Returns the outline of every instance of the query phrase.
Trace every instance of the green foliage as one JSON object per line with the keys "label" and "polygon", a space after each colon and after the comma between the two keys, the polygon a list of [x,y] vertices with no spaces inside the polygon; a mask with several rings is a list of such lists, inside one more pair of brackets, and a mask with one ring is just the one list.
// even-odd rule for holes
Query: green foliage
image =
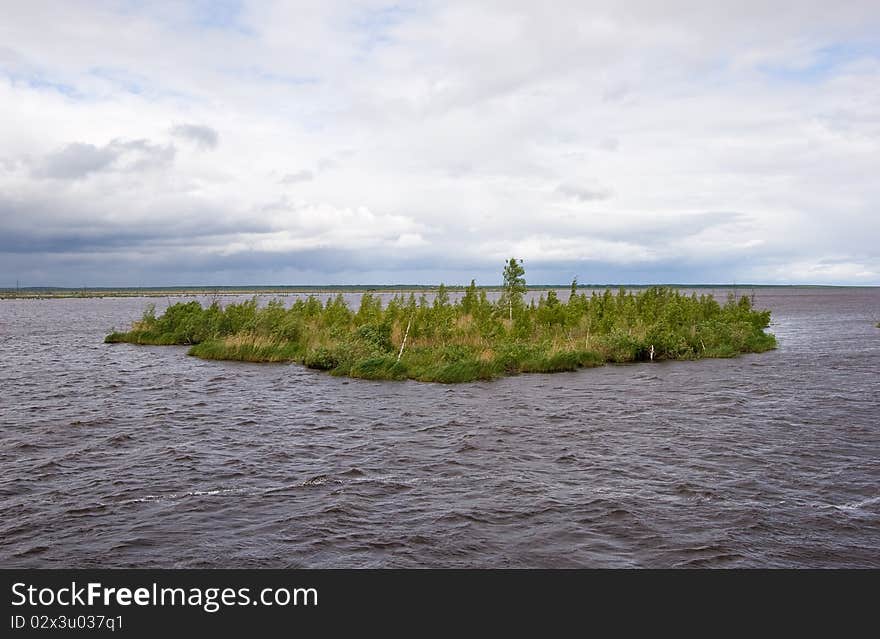
{"label": "green foliage", "polygon": [[351,377],[367,379],[387,379],[395,380],[408,378],[406,365],[396,361],[396,357],[389,355],[381,355],[366,358],[357,362],[351,366],[348,373]]}
{"label": "green foliage", "polygon": [[523,296],[526,290],[526,281],[524,277],[525,271],[521,261],[511,257],[503,269],[503,294],[499,302],[500,308],[506,308],[508,313],[508,319],[512,321],[514,310],[518,311],[521,309]]}
{"label": "green foliage", "polygon": [[[379,297],[365,292],[354,312],[340,294],[324,303],[313,297],[298,300],[288,308],[282,301],[272,301],[261,307],[255,298],[221,307],[217,302],[205,307],[194,301],[170,305],[160,317],[151,306],[127,333],[113,332],[105,338],[106,343],[188,344],[192,355],[205,358],[265,362],[296,362],[312,368],[364,379],[411,379],[449,383],[486,379],[519,373],[568,371],[609,362],[646,361],[653,346],[654,360],[696,359],[703,357],[727,357],[775,348],[775,338],[764,331],[770,323],[770,311],[753,309],[750,297],[730,297],[722,306],[710,296],[684,295],[668,287],[652,287],[636,293],[628,291],[578,294],[575,280],[565,303],[552,290],[527,306],[522,302],[524,283],[522,264],[512,259],[505,266],[505,288],[498,304],[489,303],[485,290],[478,290],[473,280],[459,302],[452,302],[445,286],[441,286],[431,303],[425,295],[396,295],[384,308]],[[401,353],[404,333],[408,339]]]}
{"label": "green foliage", "polygon": [[393,350],[393,346],[391,342],[391,326],[387,323],[374,323],[359,326],[356,330],[357,337],[374,351],[383,352],[389,352]]}
{"label": "green foliage", "polygon": [[434,381],[442,383],[459,383],[480,380],[488,380],[496,376],[496,372],[490,364],[473,359],[467,359],[448,363],[437,366],[413,377],[422,381]]}
{"label": "green foliage", "polygon": [[542,296],[539,301],[536,314],[536,321],[549,327],[558,326],[563,326],[566,321],[566,308],[559,300],[555,290],[550,290],[547,294],[546,299]]}
{"label": "green foliage", "polygon": [[[230,335],[249,330],[253,328],[256,320],[257,302],[256,297],[238,304],[231,304],[227,306],[223,314],[218,330],[218,335]],[[177,304],[167,309],[165,315],[170,311],[181,304]],[[192,304],[198,305],[197,301],[189,303]]]}
{"label": "green foliage", "polygon": [[469,286],[467,288],[460,304],[462,313],[466,315],[473,314],[478,310],[479,300],[476,287],[475,280],[472,279]]}
{"label": "green foliage", "polygon": [[341,364],[343,359],[340,355],[339,351],[323,347],[319,347],[306,353],[302,363],[309,368],[321,370],[330,370],[336,368]]}
{"label": "green foliage", "polygon": [[582,367],[600,366],[603,361],[599,354],[588,351],[560,351],[548,354],[543,353],[536,357],[526,360],[521,367],[521,372],[535,372],[548,373],[568,371],[572,371]]}
{"label": "green foliage", "polygon": [[442,309],[449,308],[450,302],[448,291],[442,281],[434,298],[433,305],[434,309]]}
{"label": "green foliage", "polygon": [[211,340],[194,345],[189,349],[188,354],[205,359],[257,362],[280,362],[293,361],[299,359],[300,351],[295,343],[269,343],[258,340],[237,340],[233,343]]}
{"label": "green foliage", "polygon": [[522,264],[522,260],[518,260],[514,258],[510,258],[503,271],[503,284],[505,291],[522,295],[526,289],[525,270]]}

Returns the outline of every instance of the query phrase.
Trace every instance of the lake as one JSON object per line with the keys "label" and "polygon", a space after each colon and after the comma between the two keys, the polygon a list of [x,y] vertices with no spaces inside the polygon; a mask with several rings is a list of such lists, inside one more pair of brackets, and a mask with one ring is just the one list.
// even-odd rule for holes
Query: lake
{"label": "lake", "polygon": [[[880,567],[880,328],[880,288],[756,288],[756,306],[771,309],[778,350],[729,360],[645,363],[448,386],[413,382],[375,382],[333,377],[295,365],[216,362],[187,357],[184,347],[141,347],[101,342],[111,328],[124,329],[153,301],[161,312],[170,300],[139,298],[0,300],[0,566],[9,567]],[[728,290],[715,289],[722,302]]]}

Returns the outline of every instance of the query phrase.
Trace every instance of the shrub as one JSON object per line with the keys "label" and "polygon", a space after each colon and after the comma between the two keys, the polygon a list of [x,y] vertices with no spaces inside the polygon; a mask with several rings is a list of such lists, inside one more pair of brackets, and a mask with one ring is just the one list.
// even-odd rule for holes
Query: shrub
{"label": "shrub", "polygon": [[330,370],[338,367],[341,363],[342,359],[337,352],[324,347],[320,347],[307,353],[303,361],[304,365],[310,368],[321,370]]}

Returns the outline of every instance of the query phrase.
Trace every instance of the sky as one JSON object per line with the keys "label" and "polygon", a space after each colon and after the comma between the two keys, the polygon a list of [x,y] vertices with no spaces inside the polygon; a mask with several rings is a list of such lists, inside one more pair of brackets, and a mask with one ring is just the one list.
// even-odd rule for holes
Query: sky
{"label": "sky", "polygon": [[632,1],[299,2],[57,1],[5,2],[0,27],[0,286],[288,285],[499,282],[506,258],[522,258],[529,283],[633,283],[880,284],[880,4],[877,0],[680,2]]}

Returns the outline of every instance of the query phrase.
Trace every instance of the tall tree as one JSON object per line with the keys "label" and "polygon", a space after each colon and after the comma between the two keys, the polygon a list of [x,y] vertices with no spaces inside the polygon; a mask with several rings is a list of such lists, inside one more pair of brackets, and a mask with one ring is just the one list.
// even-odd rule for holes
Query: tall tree
{"label": "tall tree", "polygon": [[472,279],[470,284],[467,288],[464,296],[461,301],[461,305],[462,309],[465,314],[472,314],[474,311],[478,303],[477,292],[475,281]]}
{"label": "tall tree", "polygon": [[512,320],[512,313],[514,306],[521,306],[523,295],[526,290],[525,270],[522,264],[522,260],[517,260],[511,257],[504,268],[503,275],[504,298],[507,303],[509,312],[509,319]]}
{"label": "tall tree", "polygon": [[441,282],[438,289],[433,302],[434,309],[443,309],[449,306],[450,302],[448,291],[444,283]]}

